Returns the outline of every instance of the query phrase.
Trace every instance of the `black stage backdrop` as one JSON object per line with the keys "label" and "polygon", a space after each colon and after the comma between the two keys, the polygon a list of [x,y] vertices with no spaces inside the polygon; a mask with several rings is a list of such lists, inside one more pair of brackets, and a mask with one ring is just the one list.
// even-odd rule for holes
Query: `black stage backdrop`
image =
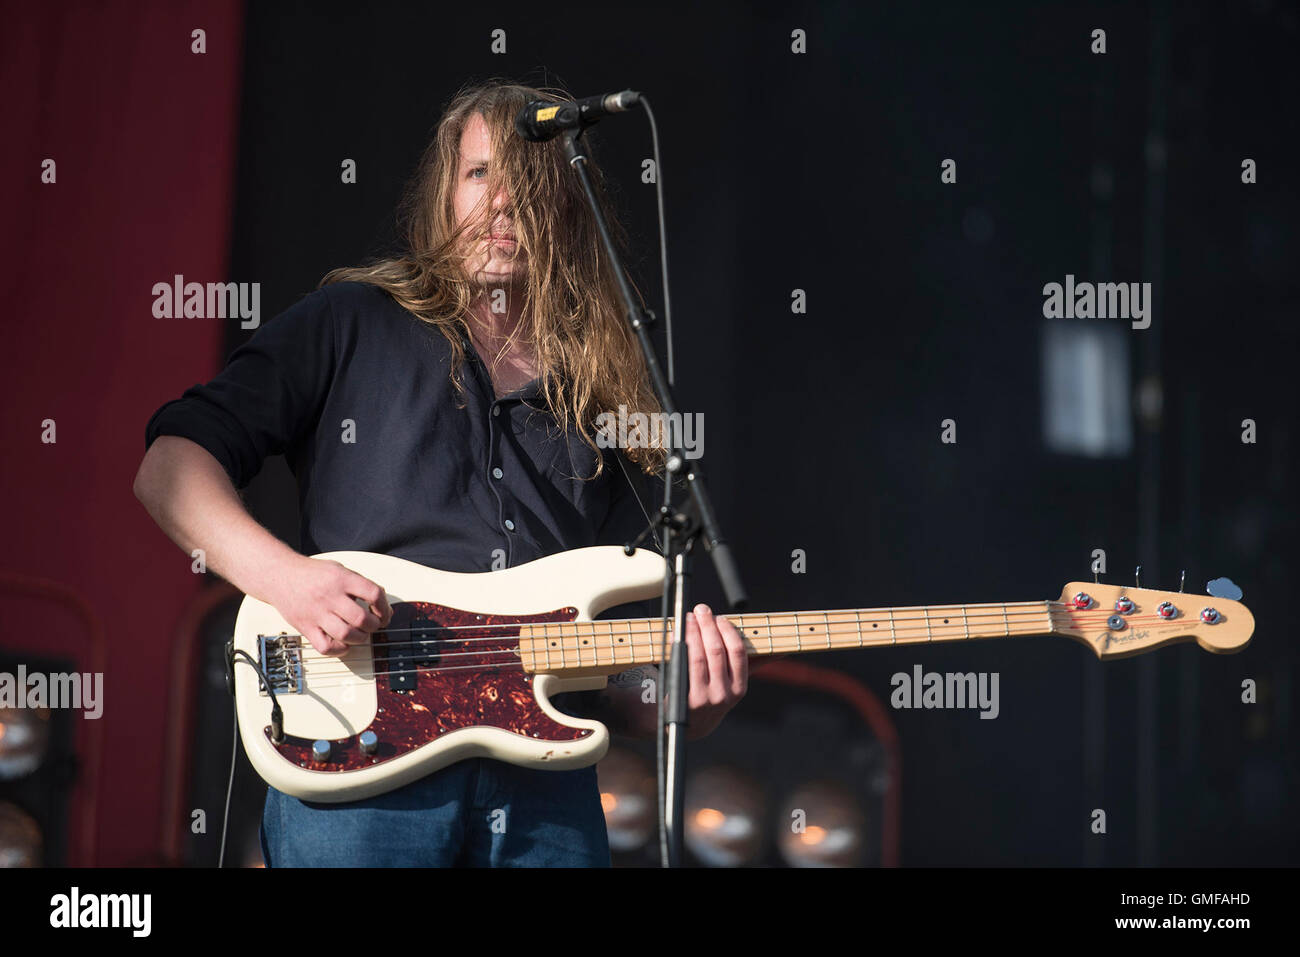
{"label": "black stage backdrop", "polygon": [[[886,700],[896,671],[998,671],[1002,713],[892,710],[902,743],[902,863],[909,865],[1251,865],[1295,862],[1300,826],[1285,810],[1297,784],[1294,635],[1279,625],[1295,581],[1297,215],[1294,6],[1255,4],[879,4],[652,6],[253,3],[248,12],[232,279],[262,282],[265,315],[281,312],[333,268],[383,252],[394,240],[392,209],[446,101],[464,81],[498,75],[587,95],[632,87],[650,94],[661,126],[680,406],[704,414],[708,476],[758,611],[1056,598],[1065,581],[1090,580],[1094,549],[1105,550],[1109,579],[1175,589],[1185,567],[1189,592],[1224,574],[1242,586],[1259,625],[1250,649],[1222,658],[1185,645],[1107,664],[1067,639],[842,652],[817,660],[855,675]],[[651,141],[644,117],[632,114],[602,122],[594,141],[635,244],[634,278],[660,312],[654,188],[641,180]],[[1078,280],[1152,283],[1152,326],[1139,332],[1123,320],[1044,319],[1044,284]],[[251,497],[261,519],[296,542],[294,497],[280,463],[260,476]],[[1049,405],[1072,428],[1121,440],[1109,454],[1082,454],[1049,440]],[[703,558],[697,596],[717,606],[721,596]],[[1090,834],[1089,813],[1107,809],[1108,834]],[[1258,682],[1259,704],[1241,703],[1244,680]],[[341,183],[340,163],[356,160],[358,183]],[[1241,182],[1245,158],[1256,161],[1258,183]],[[1105,29],[1106,53],[1092,53],[1094,29]],[[956,183],[941,182],[944,160],[956,161]],[[1258,441],[1243,443],[1243,419],[1254,420]],[[806,313],[792,312],[794,289],[806,292]],[[806,33],[806,53],[792,52],[794,30]],[[491,52],[496,29],[505,31],[506,53]],[[806,572],[792,572],[796,548],[806,555]],[[949,418],[958,441],[940,441]]]}

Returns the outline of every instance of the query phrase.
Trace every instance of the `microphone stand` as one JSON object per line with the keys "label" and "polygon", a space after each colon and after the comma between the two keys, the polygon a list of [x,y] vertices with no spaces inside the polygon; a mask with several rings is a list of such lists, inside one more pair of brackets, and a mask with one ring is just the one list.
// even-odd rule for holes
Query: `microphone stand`
{"label": "microphone stand", "polygon": [[[665,527],[665,554],[673,573],[673,637],[664,692],[667,732],[664,807],[664,826],[668,835],[666,867],[677,867],[682,865],[682,826],[684,783],[685,732],[689,685],[685,639],[685,617],[691,607],[687,602],[687,584],[691,570],[691,556],[696,540],[703,536],[704,547],[710,555],[730,608],[736,611],[748,601],[732,552],[722,535],[705,483],[699,460],[687,460],[679,446],[680,430],[671,430],[666,469],[665,503],[660,510],[659,524]],[[658,401],[669,422],[681,421],[670,387],[658,360],[648,332],[654,317],[641,309],[627,279],[587,171],[587,160],[580,127],[562,133],[566,156],[579,177],[622,296],[627,318],[640,344]],[[690,499],[681,513],[672,508],[673,479],[681,473]]]}

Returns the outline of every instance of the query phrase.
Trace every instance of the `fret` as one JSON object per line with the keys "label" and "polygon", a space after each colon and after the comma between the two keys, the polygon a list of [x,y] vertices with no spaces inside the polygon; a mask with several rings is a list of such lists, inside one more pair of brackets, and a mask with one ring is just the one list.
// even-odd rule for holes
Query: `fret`
{"label": "fret", "polygon": [[923,611],[925,616],[927,632],[927,641],[931,643],[934,641],[931,626],[929,606],[924,606]]}
{"label": "fret", "polygon": [[969,624],[968,606],[964,604],[962,606],[963,618],[967,641],[971,638],[971,634]]}
{"label": "fret", "polygon": [[793,612],[794,621],[796,642],[796,651],[801,652],[803,651],[802,647],[799,622],[799,612]]}
{"label": "fret", "polygon": [[[550,650],[552,646],[549,634],[549,624],[545,622],[541,623],[542,633],[542,639],[547,649],[548,659],[549,663]],[[560,661],[559,666],[562,670],[565,664],[564,659],[563,645],[561,643],[559,647],[559,653]]]}
{"label": "fret", "polygon": [[862,624],[861,611],[859,610],[855,612],[855,613],[859,642],[859,648],[865,647],[863,634],[862,631]]}
{"label": "fret", "polygon": [[1006,630],[1006,634],[1009,635],[1012,633],[1007,612],[1006,603],[1001,604],[1003,619],[1004,617],[1004,625]]}
{"label": "fret", "polygon": [[578,630],[574,629],[575,642],[578,654],[579,665],[582,666],[587,663],[583,661],[583,651],[586,646],[592,646],[593,656],[592,665],[596,664],[594,641],[594,632],[589,636],[585,636]]}
{"label": "fret", "polygon": [[891,643],[897,645],[897,636],[894,619],[893,608],[889,607],[887,610],[889,615],[891,638]]}
{"label": "fret", "polygon": [[[742,615],[738,615],[733,621],[733,623],[741,634],[754,649],[754,654],[771,654],[770,639],[769,634],[769,648],[767,652],[762,651],[759,646],[759,641],[758,630],[753,628],[748,623],[748,619],[752,616]],[[754,634],[749,634],[745,633],[747,628]]]}
{"label": "fret", "polygon": [[833,646],[831,632],[831,626],[828,611],[823,611],[823,617],[825,625],[827,641],[827,647],[829,651]]}
{"label": "fret", "polygon": [[771,626],[768,616],[764,613],[763,617],[765,621],[769,645],[769,654],[775,654],[774,637],[774,631]]}
{"label": "fret", "polygon": [[937,639],[933,636],[933,629],[931,629],[931,640],[947,641],[962,640],[962,635],[949,634],[961,627],[951,620],[956,616],[952,609],[961,606],[936,606],[932,609],[927,609],[935,616],[942,616],[942,621],[940,627],[940,633]]}
{"label": "fret", "polygon": [[629,619],[627,623],[628,628],[629,650],[629,658],[627,663],[631,664],[636,661],[637,655],[634,647],[635,641],[635,635],[633,629],[633,622]]}
{"label": "fret", "polygon": [[671,618],[651,619],[647,632],[647,638],[646,661],[661,664],[661,644],[663,631],[666,626],[670,634],[669,641],[673,640],[671,634],[675,626]]}

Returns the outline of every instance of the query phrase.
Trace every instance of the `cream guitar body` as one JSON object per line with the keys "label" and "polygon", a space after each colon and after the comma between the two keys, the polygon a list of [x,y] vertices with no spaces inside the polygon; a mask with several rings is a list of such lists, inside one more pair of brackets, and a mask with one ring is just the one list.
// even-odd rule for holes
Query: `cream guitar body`
{"label": "cream guitar body", "polygon": [[384,587],[394,614],[387,630],[340,656],[321,655],[269,605],[248,596],[240,607],[232,646],[260,663],[273,683],[283,715],[283,741],[273,741],[270,698],[258,672],[241,659],[234,664],[236,706],[241,735],[251,764],[272,787],[306,800],[330,803],[355,800],[386,792],[461,759],[484,755],[521,766],[560,770],[592,765],[605,755],[610,736],[602,723],[566,716],[549,704],[551,694],[604,688],[611,666],[603,674],[568,676],[524,673],[518,649],[519,622],[553,621],[586,622],[609,607],[660,595],[666,562],[656,553],[639,549],[631,557],[616,545],[563,552],[514,568],[484,573],[452,573],[376,553],[338,551],[314,556],[335,561]]}

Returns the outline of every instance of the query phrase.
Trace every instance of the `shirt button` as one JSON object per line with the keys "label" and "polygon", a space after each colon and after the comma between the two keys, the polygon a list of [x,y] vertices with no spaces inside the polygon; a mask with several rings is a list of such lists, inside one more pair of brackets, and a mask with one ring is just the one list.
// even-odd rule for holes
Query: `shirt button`
{"label": "shirt button", "polygon": [[504,523],[506,528],[511,531],[514,531],[515,525],[512,520],[507,519]]}
{"label": "shirt button", "polygon": [[495,467],[492,472],[494,478],[499,479],[503,478],[503,471],[499,467]]}
{"label": "shirt button", "polygon": [[495,416],[499,416],[500,412],[500,408],[501,407],[494,405],[491,413]]}

